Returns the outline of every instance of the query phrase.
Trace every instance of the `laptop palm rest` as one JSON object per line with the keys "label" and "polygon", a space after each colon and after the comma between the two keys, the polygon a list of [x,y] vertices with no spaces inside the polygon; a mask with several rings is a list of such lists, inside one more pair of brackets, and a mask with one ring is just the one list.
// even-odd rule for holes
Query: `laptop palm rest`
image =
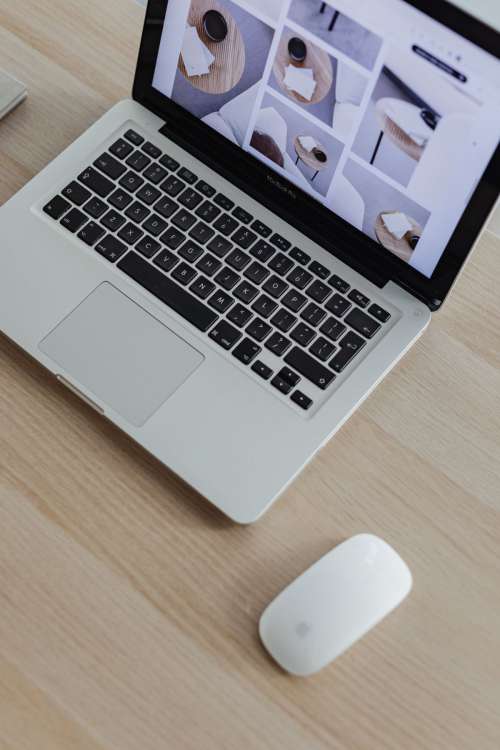
{"label": "laptop palm rest", "polygon": [[204,360],[204,356],[142,308],[109,283],[103,283],[88,296],[41,341],[39,349],[65,370],[66,375],[92,393],[99,403],[106,404],[135,426],[141,426],[186,380]]}

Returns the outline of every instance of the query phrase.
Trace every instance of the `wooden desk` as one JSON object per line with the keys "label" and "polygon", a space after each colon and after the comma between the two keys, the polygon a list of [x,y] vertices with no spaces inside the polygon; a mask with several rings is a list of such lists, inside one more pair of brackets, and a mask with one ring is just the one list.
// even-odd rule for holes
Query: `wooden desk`
{"label": "wooden desk", "polygon": [[[4,750],[420,750],[498,750],[500,733],[500,300],[500,243],[486,234],[447,305],[416,346],[261,522],[248,528],[234,526],[104,420],[72,396],[12,344],[0,337],[0,747]],[[0,0],[0,64],[29,84],[29,100],[0,126],[0,203],[130,89],[141,24],[141,10],[129,0],[51,0],[51,13],[37,0]],[[280,673],[259,646],[256,627],[261,610],[282,587],[336,543],[363,529],[382,535],[402,553],[415,575],[414,591],[404,605],[335,664],[311,680],[297,680]]]}

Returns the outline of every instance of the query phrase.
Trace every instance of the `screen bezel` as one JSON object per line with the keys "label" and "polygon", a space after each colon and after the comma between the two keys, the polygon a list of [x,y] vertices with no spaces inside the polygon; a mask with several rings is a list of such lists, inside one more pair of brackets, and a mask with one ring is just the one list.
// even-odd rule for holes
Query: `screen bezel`
{"label": "screen bezel", "polygon": [[[381,286],[390,280],[406,288],[435,311],[440,307],[467,258],[497,199],[500,185],[500,145],[496,150],[432,275],[428,278],[392,254],[362,232],[351,225],[258,159],[234,144],[153,87],[152,83],[168,0],[148,0],[133,89],[133,99],[166,121],[163,132],[203,161],[327,250]],[[500,46],[500,33],[445,0],[402,0],[498,58]]]}

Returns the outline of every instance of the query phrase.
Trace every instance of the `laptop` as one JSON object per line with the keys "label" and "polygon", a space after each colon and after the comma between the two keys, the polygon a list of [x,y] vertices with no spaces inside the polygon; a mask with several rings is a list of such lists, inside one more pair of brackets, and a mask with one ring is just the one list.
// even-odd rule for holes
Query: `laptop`
{"label": "laptop", "polygon": [[147,8],[132,97],[119,102],[0,209],[0,329],[67,386],[237,523],[251,523],[261,516],[415,342],[442,305],[498,197],[499,180],[500,88],[500,34],[443,0],[334,0],[334,4],[305,0],[153,0]]}

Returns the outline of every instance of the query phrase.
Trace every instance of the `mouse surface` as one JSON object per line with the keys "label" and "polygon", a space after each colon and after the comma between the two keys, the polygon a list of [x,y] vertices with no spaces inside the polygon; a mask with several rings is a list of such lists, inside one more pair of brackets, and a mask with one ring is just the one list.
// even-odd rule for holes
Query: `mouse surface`
{"label": "mouse surface", "polygon": [[273,600],[262,614],[259,625],[260,637],[267,650],[284,670],[298,676],[308,676],[322,669],[371,629],[406,597],[412,587],[412,578],[409,568],[392,547],[378,537],[368,534],[360,534],[344,542],[323,557],[294,581]]}

